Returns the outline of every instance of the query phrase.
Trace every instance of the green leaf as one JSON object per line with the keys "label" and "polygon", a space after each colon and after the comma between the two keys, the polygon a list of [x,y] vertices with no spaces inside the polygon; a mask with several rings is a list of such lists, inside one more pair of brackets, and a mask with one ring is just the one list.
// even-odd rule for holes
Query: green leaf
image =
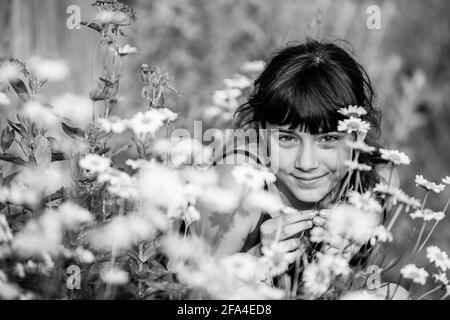
{"label": "green leaf", "polygon": [[15,164],[24,166],[28,163],[22,159],[23,158],[12,156],[14,155],[6,154],[1,154],[0,156],[0,160],[6,161],[8,162],[15,163]]}
{"label": "green leaf", "polygon": [[18,171],[13,173],[3,178],[2,185],[5,186],[9,185],[10,183],[21,171],[20,170]]}
{"label": "green leaf", "polygon": [[2,131],[1,138],[1,146],[3,151],[7,151],[9,149],[13,142],[15,137],[14,132],[7,127],[7,128]]}
{"label": "green leaf", "polygon": [[35,146],[33,150],[34,156],[36,163],[38,166],[47,167],[50,165],[52,159],[52,155],[50,145],[48,141],[44,136],[40,135],[36,137],[35,142]]}
{"label": "green leaf", "polygon": [[21,79],[17,78],[13,80],[10,80],[10,83],[13,88],[19,97],[23,102],[27,102],[28,101],[32,98],[31,97],[27,88],[25,84]]}
{"label": "green leaf", "polygon": [[80,139],[84,140],[85,136],[85,132],[81,129],[76,127],[72,127],[63,122],[61,123],[62,127],[62,128],[66,134],[75,139]]}
{"label": "green leaf", "polygon": [[121,153],[126,151],[134,145],[130,144],[128,145],[126,145],[122,146],[115,151],[113,152],[111,157],[113,157]]}

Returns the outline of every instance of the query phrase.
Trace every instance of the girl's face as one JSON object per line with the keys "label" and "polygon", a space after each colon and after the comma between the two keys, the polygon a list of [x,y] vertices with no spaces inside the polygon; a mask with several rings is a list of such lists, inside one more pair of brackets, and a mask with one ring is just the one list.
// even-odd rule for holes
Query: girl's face
{"label": "girl's face", "polygon": [[318,134],[312,134],[298,130],[291,130],[286,126],[269,125],[270,132],[271,154],[272,165],[277,169],[276,176],[291,192],[297,199],[303,202],[317,202],[323,200],[330,192],[334,188],[341,182],[347,172],[347,168],[344,164],[345,161],[350,159],[350,149],[345,142],[351,140],[351,135],[339,132],[330,132]]}

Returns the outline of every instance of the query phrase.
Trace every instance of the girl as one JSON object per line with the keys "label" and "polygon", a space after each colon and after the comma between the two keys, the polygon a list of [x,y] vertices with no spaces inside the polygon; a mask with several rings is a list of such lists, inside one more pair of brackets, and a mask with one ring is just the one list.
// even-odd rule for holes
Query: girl
{"label": "girl", "polygon": [[[374,106],[374,92],[368,76],[363,67],[347,52],[335,44],[307,39],[305,43],[286,47],[276,52],[254,84],[255,88],[248,102],[238,108],[235,113],[235,122],[238,129],[254,129],[258,134],[254,142],[239,147],[225,156],[225,161],[216,165],[223,186],[239,191],[243,188],[235,182],[231,173],[235,165],[244,163],[265,164],[276,176],[276,182],[266,184],[265,190],[279,197],[286,205],[301,211],[296,214],[285,214],[273,217],[263,212],[247,212],[245,208],[233,217],[233,221],[215,245],[218,254],[229,254],[239,252],[256,252],[262,242],[274,240],[275,230],[281,226],[281,234],[277,238],[284,242],[288,251],[299,249],[300,243],[299,236],[313,227],[324,223],[325,208],[340,201],[338,191],[349,172],[344,163],[350,158],[350,149],[347,144],[351,139],[351,135],[337,131],[338,121],[346,118],[337,110],[353,105],[362,106],[367,113],[361,118],[370,124],[370,130],[365,138],[366,144],[377,147],[376,141],[379,136],[380,114]],[[359,162],[372,166],[373,170],[361,172],[361,185],[366,189],[373,186],[382,179],[387,180],[386,164],[377,153],[365,153],[360,155]],[[207,218],[203,220],[202,232],[209,239],[215,239],[218,229],[218,225]],[[395,173],[391,178],[391,186],[399,183]]]}

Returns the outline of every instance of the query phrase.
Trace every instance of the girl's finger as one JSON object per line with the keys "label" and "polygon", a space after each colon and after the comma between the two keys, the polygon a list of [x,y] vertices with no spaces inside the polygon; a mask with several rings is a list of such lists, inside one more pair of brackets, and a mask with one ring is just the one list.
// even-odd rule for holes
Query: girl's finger
{"label": "girl's finger", "polygon": [[286,252],[287,252],[299,249],[300,245],[301,244],[300,239],[296,238],[292,239],[290,239],[282,241],[283,245],[286,249],[285,253]]}
{"label": "girl's finger", "polygon": [[310,220],[306,221],[303,221],[287,225],[286,225],[282,228],[281,237],[280,241],[281,240],[288,238],[308,229],[312,228],[313,224],[314,223]]}
{"label": "girl's finger", "polygon": [[314,225],[319,226],[321,227],[325,225],[326,221],[326,219],[322,217],[318,216],[317,216],[312,219],[312,220],[314,224]]}
{"label": "girl's finger", "polygon": [[319,211],[319,216],[323,217],[324,218],[328,218],[329,215],[331,210],[329,209],[323,209]]}
{"label": "girl's finger", "polygon": [[295,223],[300,221],[309,220],[318,215],[319,212],[315,210],[306,210],[304,211],[299,211],[296,213],[290,213],[282,215],[283,224],[288,224]]}

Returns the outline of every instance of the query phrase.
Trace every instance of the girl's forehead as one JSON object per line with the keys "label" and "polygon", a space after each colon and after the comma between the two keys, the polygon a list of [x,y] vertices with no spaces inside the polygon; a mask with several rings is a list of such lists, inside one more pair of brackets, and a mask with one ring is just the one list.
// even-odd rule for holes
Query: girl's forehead
{"label": "girl's forehead", "polygon": [[336,132],[334,131],[326,131],[319,127],[319,131],[315,134],[311,134],[305,125],[301,125],[296,127],[292,127],[291,125],[284,125],[268,124],[270,125],[270,129],[275,130],[279,130],[284,132],[288,132],[300,134],[314,135],[327,134],[325,133]]}

